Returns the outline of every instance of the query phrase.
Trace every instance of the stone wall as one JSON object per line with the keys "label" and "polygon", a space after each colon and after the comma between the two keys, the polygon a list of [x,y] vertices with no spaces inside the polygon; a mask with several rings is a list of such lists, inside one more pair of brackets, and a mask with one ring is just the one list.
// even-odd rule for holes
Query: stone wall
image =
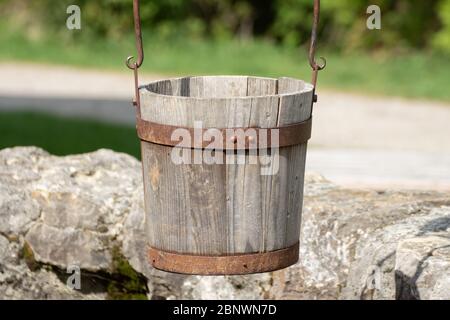
{"label": "stone wall", "polygon": [[[211,277],[177,275],[153,270],[146,262],[142,179],[140,163],[130,156],[107,150],[100,150],[89,154],[60,157],[52,156],[37,147],[4,149],[0,151],[0,299],[123,299],[128,298],[175,299],[450,299],[450,195],[436,192],[410,192],[386,190],[347,190],[337,187],[316,174],[307,174],[302,229],[300,262],[291,268],[271,273],[246,276]],[[71,266],[78,266],[81,271],[81,290],[72,289],[66,285],[71,275],[66,269]]]}

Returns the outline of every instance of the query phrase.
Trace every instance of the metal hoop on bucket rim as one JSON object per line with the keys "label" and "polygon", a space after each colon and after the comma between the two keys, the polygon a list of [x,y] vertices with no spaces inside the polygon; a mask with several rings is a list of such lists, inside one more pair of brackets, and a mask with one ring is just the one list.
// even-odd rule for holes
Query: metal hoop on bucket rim
{"label": "metal hoop on bucket rim", "polygon": [[[138,106],[138,113],[140,112],[139,107],[140,106],[138,70],[143,63],[144,59],[143,42],[142,37],[140,13],[140,4],[139,0],[133,0],[133,9],[135,33],[136,40],[137,58],[136,62],[131,62],[136,58],[132,56],[127,57],[126,64],[128,68],[134,71],[135,89],[135,97],[133,101],[133,105]],[[325,57],[320,57],[321,63],[317,63],[315,56],[316,52],[318,30],[320,19],[320,0],[314,0],[313,21],[309,54],[309,63],[313,71],[311,81],[315,89],[317,85],[318,73],[326,67],[327,63]],[[317,102],[317,96],[315,93],[313,102]]]}

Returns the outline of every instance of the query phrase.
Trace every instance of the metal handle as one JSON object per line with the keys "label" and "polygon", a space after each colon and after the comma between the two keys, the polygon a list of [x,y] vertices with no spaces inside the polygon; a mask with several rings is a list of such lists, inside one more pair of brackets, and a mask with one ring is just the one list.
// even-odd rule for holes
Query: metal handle
{"label": "metal handle", "polygon": [[[142,65],[144,58],[143,44],[142,37],[141,26],[140,11],[139,0],[133,0],[133,8],[136,43],[137,54],[138,56],[137,60],[133,63],[134,56],[129,56],[126,60],[126,64],[128,68],[134,70],[135,82],[135,92],[136,96],[133,103],[138,106],[139,106],[138,69]],[[317,31],[320,19],[320,0],[314,0],[314,18],[313,22],[309,55],[309,64],[313,70],[312,79],[312,83],[315,89],[317,84],[318,72],[326,67],[326,58],[320,57],[321,62],[319,65],[315,59],[317,40]],[[317,100],[316,94],[314,97],[315,103]]]}
{"label": "metal handle", "polygon": [[129,56],[126,60],[126,64],[128,68],[133,70],[134,72],[135,97],[133,100],[133,105],[137,107],[137,114],[140,118],[141,114],[140,107],[139,82],[138,68],[142,65],[144,58],[143,43],[142,39],[141,24],[140,13],[139,0],[133,0],[133,5],[134,21],[136,41],[136,45],[138,57],[136,61],[132,63],[134,56]]}
{"label": "metal handle", "polygon": [[135,63],[131,63],[131,62],[134,58],[134,56],[129,56],[126,61],[126,64],[129,69],[134,69],[138,68],[142,65],[144,58],[143,44],[142,37],[141,27],[140,10],[139,0],[133,0],[133,7],[134,21],[136,41],[136,45],[138,57]]}
{"label": "metal handle", "polygon": [[323,70],[326,66],[326,60],[324,57],[320,57],[321,63],[322,64],[318,64],[315,59],[316,48],[317,40],[317,30],[319,25],[320,17],[320,0],[314,0],[314,17],[312,29],[311,40],[309,54],[309,61],[310,65],[313,70],[312,83],[315,88],[317,84],[318,71]]}

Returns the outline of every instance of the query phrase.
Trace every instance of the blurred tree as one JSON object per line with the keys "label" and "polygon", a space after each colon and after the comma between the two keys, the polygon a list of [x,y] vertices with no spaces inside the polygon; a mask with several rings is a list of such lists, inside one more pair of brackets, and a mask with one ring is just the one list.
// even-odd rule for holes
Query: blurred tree
{"label": "blurred tree", "polygon": [[[290,46],[304,45],[309,42],[312,19],[313,0],[141,0],[141,15],[143,28],[154,35],[165,38],[186,37],[196,38],[203,37],[218,39],[235,36],[245,39],[255,36],[269,38]],[[321,44],[337,49],[350,50],[359,49],[384,50],[436,48],[450,52],[450,0],[322,0],[322,7],[320,31]],[[133,29],[132,0],[0,0],[1,13],[16,10],[14,14],[8,13],[15,25],[24,20],[24,26],[37,31],[37,24],[43,30],[52,32],[63,39],[69,37],[83,37],[119,39],[125,35],[129,36]],[[69,4],[79,5],[82,11],[82,32],[65,32],[66,9]],[[366,25],[367,16],[366,9],[371,4],[379,5],[382,13],[382,30],[367,30]],[[28,19],[15,19],[28,14]]]}
{"label": "blurred tree", "polygon": [[440,20],[443,26],[433,39],[433,43],[434,47],[450,54],[450,0],[442,0],[438,8],[439,8],[438,13],[440,17]]}
{"label": "blurred tree", "polygon": [[[368,48],[372,49],[383,48],[422,48],[430,44],[430,35],[439,29],[438,9],[439,0],[338,0],[328,1],[324,0],[322,4],[322,21],[321,25],[322,41],[334,47],[341,48]],[[273,29],[274,35],[285,43],[292,45],[298,45],[308,41],[308,33],[311,27],[312,0],[276,0],[277,15]],[[374,4],[380,6],[382,14],[382,31],[371,31],[366,28],[367,15],[366,10],[368,6]],[[440,17],[445,19],[445,14]]]}

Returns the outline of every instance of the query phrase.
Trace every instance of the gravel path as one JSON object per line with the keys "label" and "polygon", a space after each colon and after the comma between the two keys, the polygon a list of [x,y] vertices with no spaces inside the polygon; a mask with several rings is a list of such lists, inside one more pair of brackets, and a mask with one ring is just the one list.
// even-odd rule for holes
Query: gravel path
{"label": "gravel path", "polygon": [[[320,172],[336,183],[346,186],[387,187],[450,189],[450,104],[434,102],[381,97],[371,97],[323,90],[319,90],[319,102],[315,107],[313,137],[311,141],[308,160],[308,169]],[[77,115],[130,124],[134,123],[134,115],[129,102],[133,94],[132,72],[113,72],[81,70],[73,68],[27,64],[1,63],[0,68],[0,110],[11,110],[26,109],[41,110],[66,115]],[[141,83],[164,77],[152,75],[143,75]]]}

